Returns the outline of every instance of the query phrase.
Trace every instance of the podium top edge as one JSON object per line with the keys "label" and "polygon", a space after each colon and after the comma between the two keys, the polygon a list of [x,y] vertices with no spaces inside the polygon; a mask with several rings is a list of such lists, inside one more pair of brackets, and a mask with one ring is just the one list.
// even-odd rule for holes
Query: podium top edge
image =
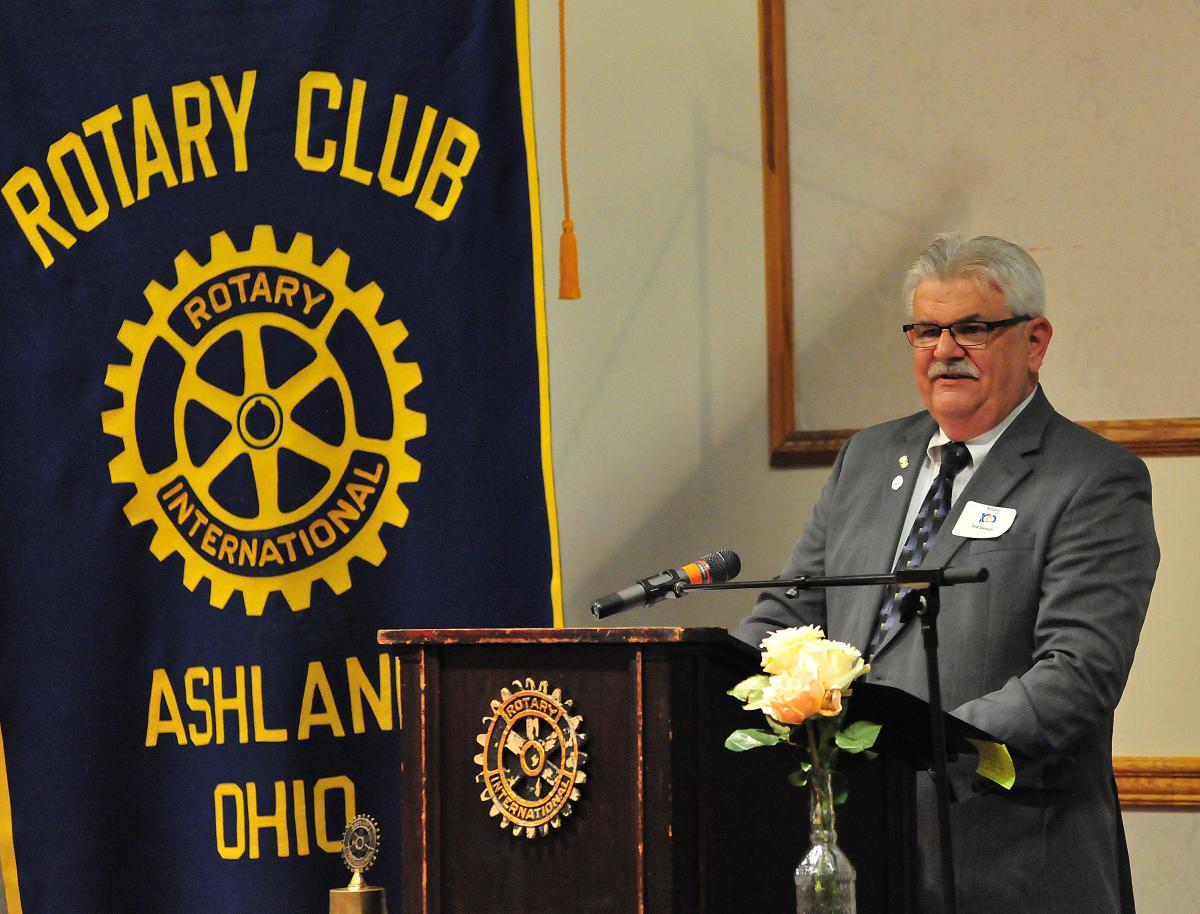
{"label": "podium top edge", "polygon": [[575,643],[598,644],[619,644],[722,643],[740,645],[725,629],[716,627],[587,627],[583,628],[480,628],[382,629],[377,631],[377,642],[382,645],[522,644]]}

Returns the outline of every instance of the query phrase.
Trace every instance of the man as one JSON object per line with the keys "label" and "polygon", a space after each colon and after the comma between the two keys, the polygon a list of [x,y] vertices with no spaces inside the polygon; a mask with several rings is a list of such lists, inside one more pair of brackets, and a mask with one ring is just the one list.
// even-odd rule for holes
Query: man
{"label": "man", "polygon": [[[1135,651],[1159,559],[1146,467],[1128,451],[1068,421],[1051,407],[1037,380],[1053,331],[1045,315],[1042,273],[1026,251],[996,237],[938,236],[911,267],[903,286],[912,321],[904,328],[913,353],[916,384],[928,411],[867,429],[848,440],[782,575],[874,573],[903,564],[989,568],[989,581],[944,589],[939,619],[941,683],[945,708],[1007,744],[1017,764],[1017,781],[1010,791],[967,772],[953,771],[951,815],[959,909],[964,912],[1109,912],[1134,910],[1128,864],[1111,763],[1112,721]],[[875,586],[804,591],[791,600],[781,592],[765,592],[736,634],[756,647],[770,630],[816,623],[832,638],[856,644],[870,660],[869,680],[928,697],[920,627],[896,623],[895,595]],[[918,774],[918,840],[920,911],[941,909],[934,789],[929,777]]]}

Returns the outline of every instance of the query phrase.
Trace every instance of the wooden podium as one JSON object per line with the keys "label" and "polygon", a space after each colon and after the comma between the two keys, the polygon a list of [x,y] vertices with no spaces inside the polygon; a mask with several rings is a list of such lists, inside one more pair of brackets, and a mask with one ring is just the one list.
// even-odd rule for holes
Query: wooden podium
{"label": "wooden podium", "polygon": [[[729,731],[761,723],[724,692],[758,668],[758,653],[718,628],[382,630],[377,639],[395,652],[401,665],[401,750],[402,806],[399,815],[401,886],[388,888],[403,914],[561,914],[565,912],[794,912],[792,869],[808,847],[808,797],[785,780],[798,760],[781,747],[734,754],[722,746]],[[858,870],[859,911],[907,911],[909,777],[900,763],[866,762],[850,757],[842,767],[852,777],[851,800],[839,809],[839,840]]]}

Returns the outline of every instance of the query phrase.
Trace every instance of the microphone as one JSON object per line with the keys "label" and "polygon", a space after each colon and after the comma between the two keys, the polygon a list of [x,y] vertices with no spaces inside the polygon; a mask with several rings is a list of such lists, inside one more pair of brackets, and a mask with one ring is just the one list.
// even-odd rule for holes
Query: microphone
{"label": "microphone", "polygon": [[733,550],[723,549],[708,554],[694,562],[677,569],[667,569],[656,575],[640,580],[631,586],[593,601],[591,611],[594,617],[599,619],[627,609],[652,605],[666,598],[676,598],[675,585],[680,583],[689,584],[723,583],[736,577],[741,572],[741,560]]}

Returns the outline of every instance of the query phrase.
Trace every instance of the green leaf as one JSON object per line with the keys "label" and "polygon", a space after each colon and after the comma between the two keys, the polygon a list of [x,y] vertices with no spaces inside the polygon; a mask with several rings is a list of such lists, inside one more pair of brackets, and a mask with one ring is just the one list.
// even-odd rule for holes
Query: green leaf
{"label": "green leaf", "polygon": [[848,779],[844,773],[834,770],[831,774],[831,784],[833,791],[833,795],[834,804],[837,805],[844,803],[848,795],[849,785]]}
{"label": "green leaf", "polygon": [[740,682],[727,692],[727,694],[744,702],[757,701],[761,696],[762,691],[769,683],[769,675],[759,674],[747,678]]}
{"label": "green leaf", "polygon": [[808,782],[807,768],[803,768],[793,772],[788,775],[788,780],[793,786],[800,787],[806,786]]}
{"label": "green leaf", "polygon": [[744,751],[762,746],[768,746],[775,745],[783,741],[778,735],[761,730],[753,729],[743,729],[732,732],[725,742],[725,748],[734,751]]}
{"label": "green leaf", "polygon": [[873,746],[881,729],[881,725],[867,721],[857,721],[835,735],[836,744],[839,748],[852,753],[861,752]]}

